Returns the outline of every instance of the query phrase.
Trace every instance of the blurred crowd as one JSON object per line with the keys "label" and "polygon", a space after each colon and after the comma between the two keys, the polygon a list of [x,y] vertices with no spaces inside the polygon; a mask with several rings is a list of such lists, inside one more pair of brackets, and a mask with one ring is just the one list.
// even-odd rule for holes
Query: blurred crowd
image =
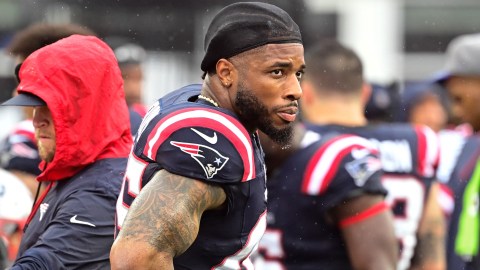
{"label": "blurred crowd", "polygon": [[[363,269],[361,256],[367,258],[370,250],[378,261],[381,250],[373,253],[374,247],[360,245],[366,240],[351,232],[364,218],[348,219],[351,209],[356,209],[356,215],[361,216],[385,200],[386,210],[393,218],[393,232],[400,242],[400,247],[392,251],[399,253],[398,269],[480,269],[479,255],[480,229],[479,201],[480,189],[480,141],[476,133],[480,130],[480,34],[469,34],[453,38],[445,52],[446,62],[444,67],[439,67],[438,73],[422,81],[381,84],[365,81],[361,69],[361,61],[352,50],[346,57],[340,54],[349,49],[336,41],[324,40],[318,44],[335,44],[315,53],[305,54],[306,69],[304,78],[300,79],[304,93],[300,101],[298,144],[285,149],[272,142],[262,141],[269,177],[269,199],[273,204],[272,215],[267,218],[267,234],[260,244],[255,263],[257,269],[286,269],[269,267],[296,252],[304,253],[295,258],[295,262],[285,262],[289,269],[316,269],[296,262],[311,251],[324,252],[305,239],[309,246],[299,250],[288,245],[303,245],[295,235],[284,234],[284,250],[268,253],[272,241],[277,239],[273,233],[285,226],[304,228],[301,222],[319,222],[329,228],[328,219],[343,225],[324,236],[344,235],[335,241],[347,241],[337,247],[346,249],[351,262],[350,266],[331,264],[332,269]],[[300,154],[317,141],[316,136],[331,136],[332,132],[339,138],[346,134],[354,134],[369,140],[357,144],[369,149],[370,142],[380,152],[370,156],[381,160],[384,175],[377,179],[384,186],[367,186],[361,191],[372,196],[362,201],[349,200],[347,195],[323,213],[329,217],[321,221],[292,216],[307,210],[285,210],[297,202],[288,198],[296,198],[297,189],[289,183],[282,184],[282,177],[298,169],[299,173],[289,177],[302,179],[313,157],[297,164],[305,156]],[[23,118],[0,143],[0,269],[4,269],[14,264],[26,224],[34,204],[48,187],[45,183],[36,179],[43,170],[34,128],[32,107],[23,107]],[[142,66],[148,57],[148,52],[139,45],[120,37],[102,37],[114,52],[121,74],[125,99],[129,112],[131,135],[133,139],[149,109],[143,104],[154,104],[153,100],[145,100],[142,94],[144,76]],[[72,35],[96,36],[95,31],[80,25],[38,23],[30,26],[17,33],[6,49],[16,63],[16,79],[20,82],[19,71],[23,62],[35,51]],[[409,159],[413,170],[403,169],[389,171],[388,162],[399,164]],[[419,185],[422,196],[411,199],[417,186],[388,179],[408,178]],[[376,230],[383,235],[390,233],[379,229],[382,219],[370,224],[371,228],[361,227],[366,234]],[[336,65],[315,66],[330,57],[342,68],[343,73],[335,71]],[[354,75],[348,73],[353,67],[341,61],[358,61],[359,69]],[[394,145],[406,144],[409,152],[404,157],[400,148],[390,148]],[[331,72],[331,77],[323,78],[320,70]],[[374,174],[358,167],[356,173]],[[323,185],[319,190],[309,194],[323,195]],[[341,166],[332,161],[320,166]],[[418,212],[417,218],[409,222],[408,217]],[[401,236],[412,227],[411,236]],[[11,89],[13,97],[17,94],[17,89]],[[405,194],[394,192],[406,188]],[[351,183],[338,183],[345,188]],[[359,249],[350,248],[353,242]],[[282,221],[282,214],[289,220]],[[326,188],[325,194],[333,192]],[[411,209],[409,203],[417,205]],[[342,209],[342,202],[348,205]],[[315,237],[307,234],[301,237]],[[338,199],[331,197],[332,202]]]}

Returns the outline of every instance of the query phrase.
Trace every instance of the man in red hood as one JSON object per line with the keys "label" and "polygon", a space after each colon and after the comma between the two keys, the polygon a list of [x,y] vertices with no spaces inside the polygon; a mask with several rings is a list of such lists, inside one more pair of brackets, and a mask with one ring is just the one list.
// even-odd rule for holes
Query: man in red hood
{"label": "man in red hood", "polygon": [[124,96],[122,77],[114,55],[109,46],[96,37],[73,35],[38,50],[30,55],[23,63],[19,74],[21,81],[18,87],[18,95],[1,105],[34,106],[33,122],[41,159],[40,168],[42,172],[36,180],[49,184],[44,193],[38,198],[28,219],[18,255],[12,269],[109,269],[109,251],[113,242],[115,203],[121,184],[128,154],[132,143],[132,137],[130,133],[129,115]]}

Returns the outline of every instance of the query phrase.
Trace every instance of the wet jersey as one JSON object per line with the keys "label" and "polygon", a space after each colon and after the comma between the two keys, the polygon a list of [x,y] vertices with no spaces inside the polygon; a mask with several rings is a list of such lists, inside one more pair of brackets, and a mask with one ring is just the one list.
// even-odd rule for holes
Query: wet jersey
{"label": "wet jersey", "polygon": [[480,137],[476,135],[467,138],[464,146],[458,158],[457,162],[451,175],[450,180],[446,183],[450,191],[445,194],[450,194],[453,201],[453,211],[450,217],[447,236],[447,269],[456,270],[467,270],[480,269],[480,258],[477,254],[471,261],[463,259],[455,253],[455,241],[458,232],[460,215],[463,209],[464,191],[468,182],[472,177],[477,164],[477,162],[480,157]]}
{"label": "wet jersey", "polygon": [[[302,143],[303,147],[291,155],[271,176],[268,181],[268,207],[267,230],[261,241],[259,248],[261,256],[255,263],[257,269],[266,269],[270,270],[291,269],[299,270],[312,269],[351,269],[351,265],[342,236],[339,224],[335,224],[329,219],[328,212],[334,207],[356,196],[364,194],[387,194],[381,183],[381,166],[375,146],[366,139],[356,136],[335,133],[335,137],[322,134],[307,132]],[[314,137],[312,141],[310,135]]]}
{"label": "wet jersey", "polygon": [[[249,134],[233,113],[197,99],[201,85],[192,85],[173,92],[161,99],[149,110],[142,123],[127,165],[126,176],[117,205],[117,230],[120,230],[130,205],[141,190],[158,170],[164,169],[175,174],[221,186],[227,195],[227,207],[221,210],[209,210],[202,215],[198,236],[191,246],[181,255],[173,259],[175,269],[253,269],[249,256],[256,247],[266,227],[266,178],[263,153],[256,134]],[[197,102],[188,101],[190,97]]]}
{"label": "wet jersey", "polygon": [[404,124],[383,124],[351,128],[334,125],[317,126],[306,124],[307,128],[318,132],[322,132],[334,130],[354,134],[367,138],[378,146],[384,174],[381,179],[388,192],[387,201],[391,206],[395,218],[394,223],[396,235],[399,241],[401,254],[399,260],[398,269],[408,269],[417,241],[416,236],[430,185],[435,179],[435,172],[439,157],[439,150],[438,139],[435,133],[429,128]]}

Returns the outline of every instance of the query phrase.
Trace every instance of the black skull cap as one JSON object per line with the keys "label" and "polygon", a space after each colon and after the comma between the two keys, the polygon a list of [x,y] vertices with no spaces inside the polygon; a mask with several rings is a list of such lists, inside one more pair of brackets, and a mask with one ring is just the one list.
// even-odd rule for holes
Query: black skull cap
{"label": "black skull cap", "polygon": [[220,58],[228,58],[249,50],[268,44],[295,43],[303,44],[301,34],[298,26],[285,10],[270,4],[258,2],[239,2],[224,7],[213,19],[207,31],[205,38],[204,46],[206,53],[201,64],[201,69],[206,72],[214,66]]}

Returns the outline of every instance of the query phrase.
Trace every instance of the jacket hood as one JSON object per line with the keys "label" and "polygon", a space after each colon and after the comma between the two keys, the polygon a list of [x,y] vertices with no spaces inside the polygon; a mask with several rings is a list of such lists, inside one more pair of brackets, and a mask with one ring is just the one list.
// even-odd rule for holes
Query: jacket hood
{"label": "jacket hood", "polygon": [[59,180],[70,177],[97,160],[107,158],[127,157],[132,144],[132,137],[130,131],[129,114],[124,96],[122,77],[115,57],[109,46],[96,37],[74,35],[44,47],[31,54],[24,62],[20,70],[20,83],[17,89],[19,93],[31,93],[44,100],[51,112],[54,123],[56,136],[56,148],[53,160],[46,165],[44,161],[39,165],[44,171],[38,176],[37,181],[48,181]]}

